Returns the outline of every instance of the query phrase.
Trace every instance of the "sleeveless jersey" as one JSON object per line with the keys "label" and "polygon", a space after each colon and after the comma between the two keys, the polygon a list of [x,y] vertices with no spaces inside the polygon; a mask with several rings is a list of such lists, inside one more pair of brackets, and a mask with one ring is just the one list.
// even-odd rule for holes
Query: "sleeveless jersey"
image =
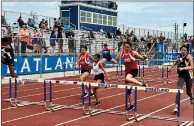
{"label": "sleeveless jersey", "polygon": [[[186,56],[182,57],[181,58],[181,54],[177,56],[177,59],[179,62],[177,66],[177,68],[182,67],[190,66],[189,60],[187,59],[188,53]],[[191,70],[183,70],[181,71],[177,71],[179,75],[179,77],[181,77],[185,78],[190,77],[192,80],[193,76],[193,71]]]}
{"label": "sleeveless jersey", "polygon": [[81,54],[79,56],[79,63],[81,66],[81,70],[87,70],[89,67],[90,62],[89,61],[89,55],[87,53],[86,56],[83,58]]}
{"label": "sleeveless jersey", "polygon": [[99,68],[99,66],[100,60],[95,66],[95,61],[93,64],[93,73],[94,75],[98,75],[104,72],[101,70],[103,69]]}
{"label": "sleeveless jersey", "polygon": [[131,50],[130,52],[126,54],[126,53],[123,52],[122,57],[123,60],[127,60],[128,61],[124,61],[125,68],[125,72],[126,74],[130,72],[130,71],[134,69],[138,69],[138,67],[134,57],[133,56],[133,51]]}
{"label": "sleeveless jersey", "polygon": [[111,57],[110,52],[110,50],[108,49],[103,49],[102,51],[103,57]]}

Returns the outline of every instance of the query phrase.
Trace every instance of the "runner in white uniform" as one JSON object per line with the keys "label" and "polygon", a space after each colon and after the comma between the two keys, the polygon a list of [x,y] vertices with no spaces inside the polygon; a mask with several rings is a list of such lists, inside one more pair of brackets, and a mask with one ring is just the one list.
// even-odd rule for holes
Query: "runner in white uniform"
{"label": "runner in white uniform", "polygon": [[[105,74],[108,78],[109,79],[110,79],[102,64],[100,62],[100,55],[99,54],[95,54],[94,56],[93,69],[93,74],[95,75],[94,80],[98,83],[105,83],[104,80],[104,72]],[[100,102],[98,98],[97,91],[98,87],[94,87],[93,90],[93,91],[96,101],[97,102],[93,105],[97,106],[100,105]]]}

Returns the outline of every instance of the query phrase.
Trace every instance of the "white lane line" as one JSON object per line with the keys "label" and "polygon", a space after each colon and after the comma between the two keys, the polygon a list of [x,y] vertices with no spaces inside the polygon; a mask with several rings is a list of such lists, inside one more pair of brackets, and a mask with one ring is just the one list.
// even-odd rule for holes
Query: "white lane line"
{"label": "white lane line", "polygon": [[[140,101],[150,98],[158,96],[163,94],[165,93],[161,93],[154,95],[144,98],[137,100]],[[6,121],[3,123],[7,123],[15,121],[22,119],[25,119],[22,117],[20,118],[18,118]],[[120,95],[124,94],[125,93],[120,93],[122,94],[113,95],[102,98],[99,100],[106,99],[108,98],[106,97],[110,98]],[[40,114],[38,113],[34,114],[33,114],[29,116],[25,116],[25,118],[32,117]],[[121,107],[125,105],[126,104],[122,104],[122,105],[117,106],[110,109],[107,110],[109,110]],[[79,104],[75,104],[72,106],[77,105],[81,105],[81,103],[77,103]],[[43,112],[46,113],[51,112],[49,111],[45,111],[47,112]],[[41,111],[40,115],[42,113]],[[94,101],[93,99],[92,101]]]}
{"label": "white lane line", "polygon": [[[145,115],[138,118],[136,119],[140,121],[141,120],[145,119],[150,116],[156,113],[171,107],[175,105],[173,104],[175,103],[171,104],[167,106],[157,110]],[[135,120],[133,120],[131,121],[121,125],[119,126],[126,126],[127,125],[135,122]],[[189,99],[190,98],[186,98],[182,100],[180,101],[183,102]]]}
{"label": "white lane line", "polygon": [[[89,115],[87,116],[86,116],[78,118],[71,120],[58,124],[54,125],[56,126],[59,126],[69,123],[79,120],[85,118],[86,118],[91,116]],[[163,94],[166,94],[164,93],[161,93],[154,95],[144,98],[138,100],[136,101],[141,101],[149,99],[154,97],[159,96]],[[119,108],[125,105],[126,104],[121,104],[123,105],[116,106],[112,108],[102,111],[104,112],[109,111],[113,109]]]}

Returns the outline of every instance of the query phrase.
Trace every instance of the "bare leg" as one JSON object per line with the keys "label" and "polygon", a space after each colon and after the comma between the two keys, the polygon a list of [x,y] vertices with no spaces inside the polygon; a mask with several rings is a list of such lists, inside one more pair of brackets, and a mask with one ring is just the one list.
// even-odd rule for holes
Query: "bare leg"
{"label": "bare leg", "polygon": [[103,65],[106,61],[107,63],[107,59],[105,58],[104,58],[100,61]]}
{"label": "bare leg", "polygon": [[[133,101],[132,94],[131,92],[129,95],[128,93],[128,97],[130,105],[133,105]],[[128,86],[129,84],[131,88],[132,88],[132,84],[131,86],[130,83],[126,83]]]}
{"label": "bare leg", "polygon": [[114,59],[112,58],[110,61],[115,64],[119,63]]}
{"label": "bare leg", "polygon": [[[80,81],[85,82],[87,77],[89,76],[89,73],[88,72],[84,72],[80,77]],[[85,85],[86,90],[88,91],[88,87],[89,86]]]}
{"label": "bare leg", "polygon": [[11,77],[15,78],[19,77],[15,75],[14,66],[8,66],[9,68],[10,73]]}
{"label": "bare leg", "polygon": [[[93,90],[96,101],[97,103],[99,100],[97,92],[98,87],[94,87],[94,89]],[[101,80],[97,80],[97,83],[102,83],[102,81]]]}
{"label": "bare leg", "polygon": [[143,84],[139,81],[134,78],[133,78],[131,74],[127,74],[126,79],[126,81],[132,83],[142,86]]}

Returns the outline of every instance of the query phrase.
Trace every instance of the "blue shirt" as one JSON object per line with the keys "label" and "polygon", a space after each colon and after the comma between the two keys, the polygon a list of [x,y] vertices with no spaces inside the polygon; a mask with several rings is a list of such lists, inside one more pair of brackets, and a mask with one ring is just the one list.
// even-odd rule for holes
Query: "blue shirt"
{"label": "blue shirt", "polygon": [[70,25],[65,25],[65,33],[70,33]]}

